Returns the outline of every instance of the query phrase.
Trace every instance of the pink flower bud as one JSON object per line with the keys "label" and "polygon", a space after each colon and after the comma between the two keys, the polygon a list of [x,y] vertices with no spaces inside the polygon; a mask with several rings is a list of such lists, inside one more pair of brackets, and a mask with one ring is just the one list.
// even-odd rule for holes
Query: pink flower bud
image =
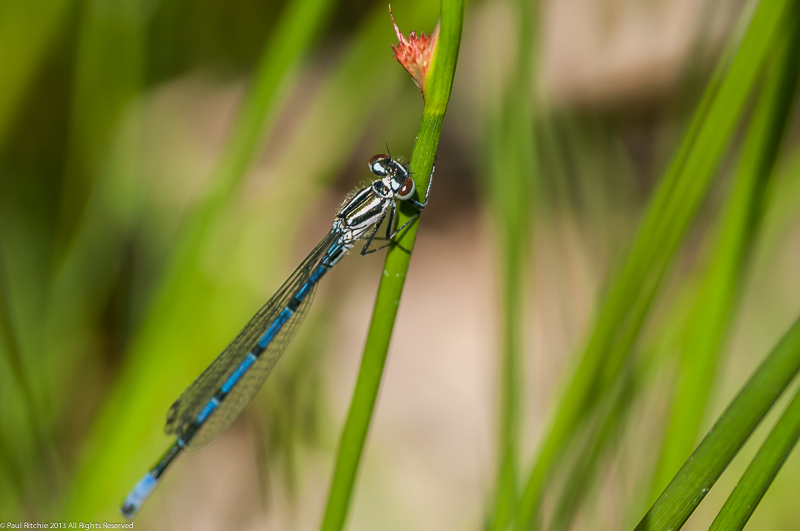
{"label": "pink flower bud", "polygon": [[439,33],[439,22],[431,34],[427,36],[421,32],[419,38],[412,30],[407,39],[401,32],[394,20],[390,5],[389,7],[390,15],[399,42],[396,46],[392,45],[396,60],[407,70],[425,98],[425,79],[431,64]]}

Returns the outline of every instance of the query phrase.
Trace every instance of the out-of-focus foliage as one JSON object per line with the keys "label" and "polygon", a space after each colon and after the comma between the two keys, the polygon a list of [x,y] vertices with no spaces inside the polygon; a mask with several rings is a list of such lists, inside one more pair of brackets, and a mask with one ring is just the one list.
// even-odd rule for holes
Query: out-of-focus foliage
{"label": "out-of-focus foliage", "polygon": [[[708,488],[728,465],[708,458],[707,448],[744,448],[685,525],[695,530],[709,526],[779,417],[783,399],[745,445],[777,396],[759,394],[757,382],[732,399],[798,316],[799,302],[800,196],[796,109],[798,11],[789,0],[676,2],[623,0],[484,1],[468,3],[458,69],[438,152],[436,178],[418,240],[348,519],[350,529],[526,528],[599,530],[681,524],[697,505],[678,502],[692,484]],[[411,153],[423,109],[418,90],[392,58],[393,31],[385,3],[324,0],[204,2],[180,0],[5,0],[0,3],[0,458],[0,521],[120,521],[117,503],[170,442],[161,431],[168,406],[217,354],[326,230],[344,193],[367,178],[365,163],[374,152]],[[181,457],[135,523],[145,529],[220,528],[314,529],[321,523],[338,439],[368,324],[381,258],[349,257],[326,278],[310,317],[248,413],[207,450]],[[796,399],[767,440],[715,526],[739,529],[787,454],[789,458],[752,516],[752,529],[790,529],[797,519]],[[440,9],[437,2],[403,0],[391,6],[400,28],[430,32]],[[642,518],[729,403],[729,410],[647,518]],[[797,346],[789,334],[774,352],[791,355]]]}

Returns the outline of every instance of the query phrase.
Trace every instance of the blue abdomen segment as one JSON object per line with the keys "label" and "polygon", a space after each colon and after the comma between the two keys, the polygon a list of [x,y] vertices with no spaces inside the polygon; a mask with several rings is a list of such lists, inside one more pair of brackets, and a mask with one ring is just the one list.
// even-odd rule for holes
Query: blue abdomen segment
{"label": "blue abdomen segment", "polygon": [[257,360],[257,356],[251,352],[250,352],[236,370],[226,381],[221,387],[221,391],[227,394],[243,375],[253,364]]}
{"label": "blue abdomen segment", "polygon": [[121,506],[120,510],[123,516],[129,519],[133,518],[156,487],[160,477],[178,455],[179,455],[183,448],[179,441],[171,446],[156,465],[139,481],[128,495]]}
{"label": "blue abdomen segment", "polygon": [[149,471],[136,485],[126,498],[121,508],[122,515],[128,518],[132,518],[150,495],[157,485],[158,481]]}
{"label": "blue abdomen segment", "polygon": [[308,294],[319,281],[322,276],[331,268],[328,265],[320,264],[305,284],[300,288],[296,294],[278,316],[259,340],[258,345],[262,349],[266,349],[285,324],[298,308]]}
{"label": "blue abdomen segment", "polygon": [[[294,310],[288,306],[283,309],[276,319],[270,326],[258,342],[258,346],[261,347],[261,351],[265,350],[274,338],[294,312]],[[291,301],[293,302],[298,299],[295,298]]]}
{"label": "blue abdomen segment", "polygon": [[198,416],[196,422],[201,425],[205,420],[220,404],[220,400],[216,397],[212,397],[203,409]]}
{"label": "blue abdomen segment", "polygon": [[[183,446],[188,446],[196,433],[201,429],[208,419],[220,406],[223,401],[235,388],[275,339],[322,277],[332,267],[323,262],[319,264],[307,280],[296,292],[259,339],[257,343],[235,369],[197,415],[192,423],[179,437],[179,443]],[[334,245],[325,255],[334,252],[338,255],[340,249]]]}

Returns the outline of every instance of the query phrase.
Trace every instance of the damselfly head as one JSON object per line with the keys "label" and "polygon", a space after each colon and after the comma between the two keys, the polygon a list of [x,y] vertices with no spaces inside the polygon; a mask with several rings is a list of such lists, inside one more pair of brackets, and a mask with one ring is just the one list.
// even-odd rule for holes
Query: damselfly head
{"label": "damselfly head", "polygon": [[388,155],[382,154],[378,154],[371,158],[369,164],[370,170],[377,176],[381,177],[385,184],[389,186],[394,196],[401,200],[408,200],[413,194],[415,189],[415,185],[413,180],[410,176],[409,170],[404,164]]}

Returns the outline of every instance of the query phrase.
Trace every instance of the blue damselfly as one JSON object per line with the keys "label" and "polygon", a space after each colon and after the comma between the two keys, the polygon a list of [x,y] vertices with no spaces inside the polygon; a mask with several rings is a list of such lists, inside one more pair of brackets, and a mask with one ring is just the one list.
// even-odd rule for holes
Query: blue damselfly
{"label": "blue damselfly", "polygon": [[[433,169],[423,202],[412,199],[416,187],[405,164],[381,153],[370,160],[369,168],[379,178],[366,187],[354,193],[337,214],[330,231],[302,262],[275,294],[256,314],[232,342],[216,359],[180,396],[168,411],[165,432],[176,437],[176,441],[130,492],[121,507],[122,514],[128,518],[133,517],[156,486],[163,473],[182,451],[199,448],[214,439],[232,423],[255,396],[303,320],[319,281],[359,240],[366,240],[360,254],[365,255],[388,246],[396,235],[416,219],[427,203],[433,175]],[[394,228],[398,199],[416,207],[418,212],[400,227]],[[386,226],[386,238],[375,238],[382,223]],[[371,247],[373,240],[386,241],[382,246]]]}

